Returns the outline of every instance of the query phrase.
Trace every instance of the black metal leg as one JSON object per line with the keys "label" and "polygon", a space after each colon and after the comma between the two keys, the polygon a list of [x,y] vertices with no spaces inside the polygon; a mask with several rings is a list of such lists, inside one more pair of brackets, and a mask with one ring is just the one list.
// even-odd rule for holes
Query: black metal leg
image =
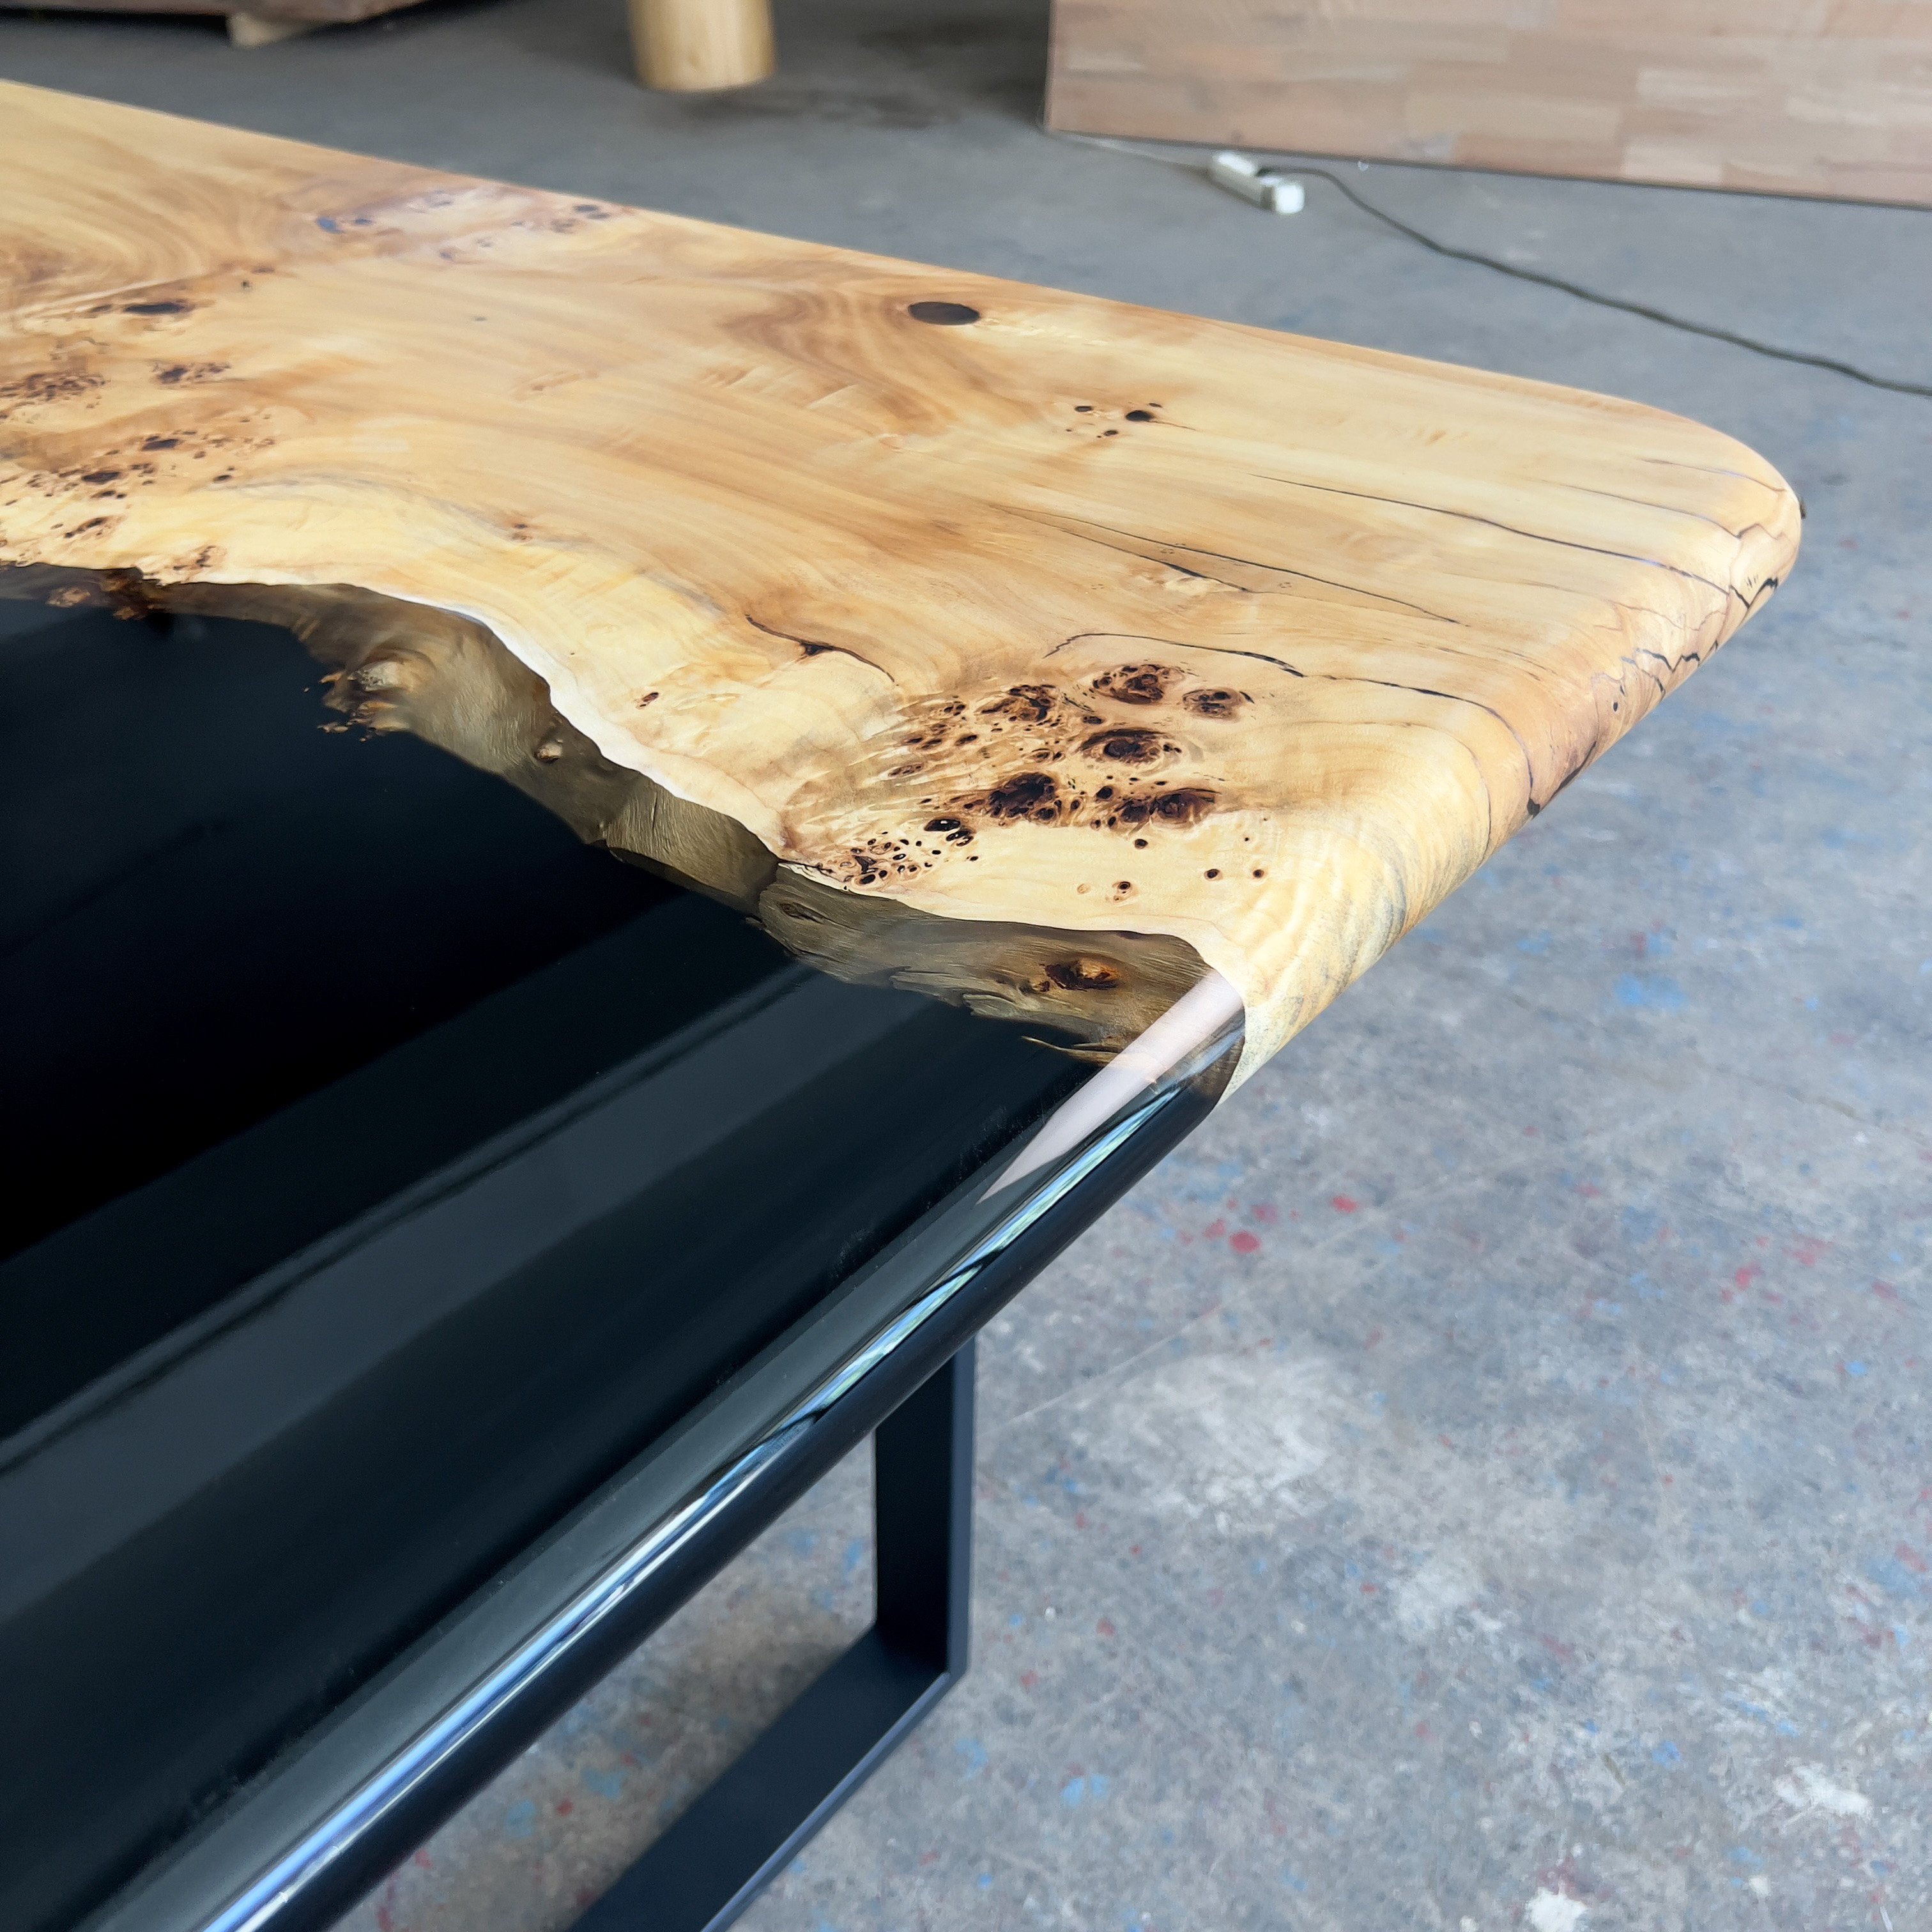
{"label": "black metal leg", "polygon": [[877,1609],[874,1624],[749,1747],[576,1924],[575,1932],[716,1932],[732,1923],[968,1668],[974,1426],[974,1344],[970,1341],[874,1432]]}
{"label": "black metal leg", "polygon": [[874,1433],[875,1499],[876,1632],[886,1646],[952,1678],[962,1676],[968,1666],[974,1429],[974,1343],[970,1339],[947,1364],[918,1389]]}

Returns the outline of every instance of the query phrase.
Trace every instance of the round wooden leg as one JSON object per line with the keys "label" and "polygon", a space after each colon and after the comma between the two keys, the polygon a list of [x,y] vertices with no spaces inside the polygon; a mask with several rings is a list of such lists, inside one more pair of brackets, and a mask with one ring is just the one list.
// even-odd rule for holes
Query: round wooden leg
{"label": "round wooden leg", "polygon": [[769,0],[629,0],[634,44],[640,78],[648,87],[667,91],[706,91],[745,86],[765,79],[773,70],[773,47]]}
{"label": "round wooden leg", "polygon": [[230,43],[238,48],[250,49],[263,46],[312,32],[320,22],[305,20],[287,20],[244,12],[228,14],[227,24]]}

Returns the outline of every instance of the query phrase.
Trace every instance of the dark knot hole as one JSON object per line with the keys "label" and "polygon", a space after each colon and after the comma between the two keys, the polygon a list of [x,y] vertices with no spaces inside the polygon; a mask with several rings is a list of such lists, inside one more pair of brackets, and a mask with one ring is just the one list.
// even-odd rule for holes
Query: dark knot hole
{"label": "dark knot hole", "polygon": [[937,301],[920,301],[910,304],[906,312],[915,320],[937,326],[957,326],[974,324],[981,319],[980,310],[963,304]]}

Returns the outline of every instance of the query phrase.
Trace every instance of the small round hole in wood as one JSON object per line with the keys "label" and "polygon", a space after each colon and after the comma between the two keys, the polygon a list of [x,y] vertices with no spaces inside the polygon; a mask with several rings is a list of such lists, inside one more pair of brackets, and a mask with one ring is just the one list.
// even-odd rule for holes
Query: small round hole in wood
{"label": "small round hole in wood", "polygon": [[963,304],[937,301],[920,301],[910,304],[906,312],[915,320],[935,326],[960,326],[976,322],[981,319],[980,310]]}

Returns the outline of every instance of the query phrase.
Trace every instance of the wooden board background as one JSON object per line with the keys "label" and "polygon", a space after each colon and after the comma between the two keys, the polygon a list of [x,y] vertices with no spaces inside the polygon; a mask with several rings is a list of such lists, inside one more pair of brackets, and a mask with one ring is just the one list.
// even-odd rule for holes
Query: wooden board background
{"label": "wooden board background", "polygon": [[245,7],[236,0],[0,0],[0,10],[145,13],[163,14],[245,14],[258,19],[298,22],[317,26],[351,24],[417,3],[416,0],[251,0]]}
{"label": "wooden board background", "polygon": [[1065,130],[1588,177],[1932,205],[1932,0],[1056,0],[1048,123]]}

